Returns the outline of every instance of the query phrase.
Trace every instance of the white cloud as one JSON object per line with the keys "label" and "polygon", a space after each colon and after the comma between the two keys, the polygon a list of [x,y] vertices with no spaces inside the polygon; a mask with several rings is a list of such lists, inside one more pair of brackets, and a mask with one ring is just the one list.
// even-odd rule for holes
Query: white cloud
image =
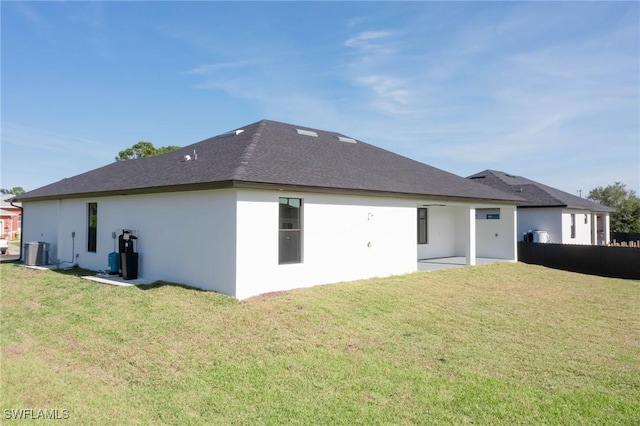
{"label": "white cloud", "polygon": [[376,48],[380,47],[380,44],[375,42],[375,41],[389,37],[393,33],[389,31],[364,31],[366,32],[361,32],[354,37],[349,39],[345,42],[345,46],[358,48],[363,49],[369,49]]}
{"label": "white cloud", "polygon": [[[34,189],[66,177],[70,177],[109,163],[115,156],[117,152],[114,148],[104,143],[75,136],[62,134],[7,122],[2,123],[2,178],[3,186],[21,186],[28,190]],[[64,157],[64,161],[55,160]]]}
{"label": "white cloud", "polygon": [[199,29],[190,27],[182,27],[173,24],[157,25],[157,31],[169,37],[183,42],[199,50],[208,54],[218,54],[225,50],[224,45],[224,40],[203,29]]}
{"label": "white cloud", "polygon": [[192,69],[185,72],[185,74],[192,75],[209,75],[215,73],[216,71],[228,69],[237,69],[247,67],[255,64],[259,61],[253,61],[243,60],[245,61],[225,62],[218,63],[212,64],[204,64]]}
{"label": "white cloud", "polygon": [[369,75],[367,76],[357,77],[356,80],[359,84],[369,87],[381,98],[385,100],[400,104],[407,104],[411,93],[410,91],[404,88],[405,82],[399,79],[394,77],[375,75]]}
{"label": "white cloud", "polygon": [[352,84],[366,89],[365,94],[367,100],[363,101],[374,111],[394,116],[415,113],[415,108],[412,104],[413,91],[408,86],[407,81],[398,71],[394,64],[398,53],[394,41],[390,40],[391,36],[398,36],[393,31],[363,31],[348,39],[344,45],[355,50],[355,55],[347,67],[349,80]]}

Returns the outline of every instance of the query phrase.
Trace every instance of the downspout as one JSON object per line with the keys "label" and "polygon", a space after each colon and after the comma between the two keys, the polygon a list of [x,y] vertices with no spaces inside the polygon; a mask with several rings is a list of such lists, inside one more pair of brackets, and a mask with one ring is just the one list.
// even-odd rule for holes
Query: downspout
{"label": "downspout", "polygon": [[20,225],[20,260],[22,260],[23,256],[23,235],[24,215],[23,208],[14,204],[15,197],[9,201],[10,205],[16,208],[19,208],[21,212],[20,214],[21,218]]}

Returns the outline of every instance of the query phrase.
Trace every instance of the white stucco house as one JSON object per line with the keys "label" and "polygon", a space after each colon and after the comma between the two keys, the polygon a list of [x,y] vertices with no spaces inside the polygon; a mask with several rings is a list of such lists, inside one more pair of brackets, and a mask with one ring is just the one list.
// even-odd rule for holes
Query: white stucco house
{"label": "white stucco house", "polygon": [[[416,272],[418,259],[463,256],[473,265],[480,256],[516,261],[517,253],[516,205],[523,202],[521,198],[466,179],[337,133],[263,120],[160,156],[117,162],[22,194],[24,241],[49,241],[52,262],[73,262],[87,269],[106,270],[109,253],[115,250],[113,235],[130,228],[138,237],[139,275],[147,280],[163,280],[222,293],[241,299],[262,293],[358,279]],[[490,221],[483,212],[492,212]]]}
{"label": "white stucco house", "polygon": [[522,240],[524,234],[530,231],[546,231],[549,243],[593,245],[599,245],[608,244],[610,239],[610,214],[614,209],[523,177],[510,174],[500,171],[486,170],[467,177],[471,180],[518,196],[528,201],[526,205],[518,206],[518,240]]}

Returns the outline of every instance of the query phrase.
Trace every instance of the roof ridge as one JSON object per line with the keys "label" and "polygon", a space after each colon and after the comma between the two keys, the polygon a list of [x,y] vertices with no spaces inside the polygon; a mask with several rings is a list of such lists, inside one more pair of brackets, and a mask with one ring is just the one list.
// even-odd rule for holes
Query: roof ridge
{"label": "roof ridge", "polygon": [[267,120],[261,120],[249,143],[243,152],[239,157],[238,163],[231,175],[231,180],[241,180],[241,176],[246,172],[246,168],[255,148],[258,141],[262,134],[261,132],[265,125]]}
{"label": "roof ridge", "polygon": [[[529,188],[529,190],[543,194],[547,201],[543,204],[553,203],[553,206],[570,208],[591,209],[599,209],[604,207],[606,211],[611,208],[588,198],[583,198],[569,192],[523,176],[511,174],[507,172],[489,169],[477,173],[468,177],[470,179],[486,185],[493,186],[491,182],[478,179],[480,177],[486,177],[490,175],[497,180],[495,182],[506,186],[513,194],[521,194],[516,188]],[[542,205],[540,199],[535,199],[532,192],[529,196],[521,195],[536,205]],[[509,180],[505,178],[513,178],[513,180]]]}

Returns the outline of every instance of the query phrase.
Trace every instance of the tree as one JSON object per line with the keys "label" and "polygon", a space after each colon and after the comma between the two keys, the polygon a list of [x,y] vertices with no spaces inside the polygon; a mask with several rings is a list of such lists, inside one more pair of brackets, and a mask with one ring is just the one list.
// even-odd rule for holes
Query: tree
{"label": "tree", "polygon": [[616,211],[611,214],[611,232],[640,232],[640,199],[636,196],[635,191],[626,189],[626,185],[620,182],[615,182],[615,184],[604,187],[598,187],[590,191],[588,198],[601,204],[615,209]]}
{"label": "tree", "polygon": [[18,195],[22,194],[26,192],[22,187],[12,187],[14,188],[6,189],[4,188],[0,189],[0,193],[5,194],[9,194]]}
{"label": "tree", "polygon": [[115,161],[120,161],[133,159],[158,155],[170,152],[178,149],[181,147],[172,145],[157,148],[150,142],[145,141],[141,141],[126,149],[119,152],[117,157],[115,157]]}

